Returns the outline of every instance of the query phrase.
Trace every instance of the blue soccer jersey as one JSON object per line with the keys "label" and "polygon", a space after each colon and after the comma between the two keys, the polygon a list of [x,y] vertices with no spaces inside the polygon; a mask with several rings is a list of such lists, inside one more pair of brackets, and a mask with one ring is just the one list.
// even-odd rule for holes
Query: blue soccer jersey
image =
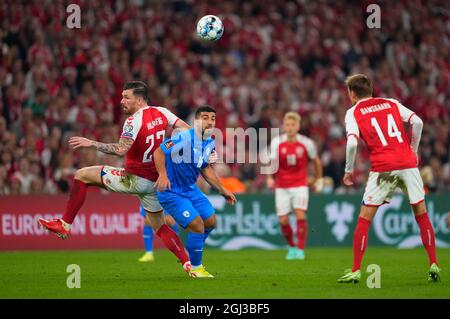
{"label": "blue soccer jersey", "polygon": [[177,223],[185,229],[192,220],[199,216],[204,220],[214,214],[214,208],[206,197],[197,186],[196,182],[201,171],[208,165],[207,161],[211,153],[215,147],[214,140],[210,138],[203,140],[196,135],[193,129],[183,132],[163,142],[160,146],[165,155],[166,168],[167,174],[171,184],[171,189],[162,192],[158,192],[158,200],[166,212],[173,216]]}
{"label": "blue soccer jersey", "polygon": [[203,140],[195,134],[194,129],[190,129],[182,132],[171,138],[164,141],[160,146],[164,153],[166,158],[166,170],[171,184],[171,188],[175,191],[186,193],[193,190],[196,186],[196,182],[201,171],[204,168],[208,165],[208,159],[210,155],[215,148],[215,141],[211,138]]}

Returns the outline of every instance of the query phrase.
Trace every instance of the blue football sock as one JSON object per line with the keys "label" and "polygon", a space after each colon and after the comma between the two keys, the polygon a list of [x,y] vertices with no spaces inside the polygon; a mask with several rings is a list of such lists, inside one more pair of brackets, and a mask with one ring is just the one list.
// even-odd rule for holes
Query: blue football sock
{"label": "blue football sock", "polygon": [[143,230],[143,236],[145,251],[148,252],[152,252],[153,250],[153,243],[154,233],[152,227],[147,225],[144,225]]}
{"label": "blue football sock", "polygon": [[204,242],[205,242],[209,235],[214,229],[215,228],[205,228],[204,231]]}
{"label": "blue football sock", "polygon": [[171,227],[174,232],[179,236],[179,227],[177,223],[176,223]]}
{"label": "blue football sock", "polygon": [[188,251],[191,262],[192,267],[200,266],[202,264],[202,260],[204,241],[204,236],[206,236],[202,233],[195,233],[189,232],[188,235],[186,246],[187,251]]}

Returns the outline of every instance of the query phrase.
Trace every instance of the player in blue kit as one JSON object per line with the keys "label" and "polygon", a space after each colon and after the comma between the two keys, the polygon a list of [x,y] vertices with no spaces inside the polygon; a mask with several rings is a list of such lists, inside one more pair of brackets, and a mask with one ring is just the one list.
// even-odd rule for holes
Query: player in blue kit
{"label": "player in blue kit", "polygon": [[190,257],[192,267],[189,275],[196,278],[213,278],[214,276],[209,273],[202,264],[204,242],[215,226],[216,220],[214,208],[205,195],[201,191],[195,183],[201,173],[206,181],[220,193],[230,203],[234,205],[236,199],[233,193],[223,187],[212,166],[208,164],[208,159],[215,148],[214,140],[210,137],[215,127],[216,111],[208,106],[202,106],[196,110],[194,128],[180,133],[169,139],[165,140],[155,152],[154,157],[155,165],[159,175],[155,185],[158,191],[158,200],[166,212],[171,215],[180,226],[188,230],[188,237],[185,245]]}

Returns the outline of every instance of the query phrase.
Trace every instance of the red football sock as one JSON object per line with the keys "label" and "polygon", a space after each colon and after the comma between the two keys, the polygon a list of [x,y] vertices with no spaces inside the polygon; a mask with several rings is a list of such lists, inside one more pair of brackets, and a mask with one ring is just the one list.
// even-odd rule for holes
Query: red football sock
{"label": "red football sock", "polygon": [[305,246],[307,235],[307,222],[304,218],[304,220],[297,220],[297,234],[298,244],[298,248],[302,250],[306,247]]}
{"label": "red football sock", "polygon": [[367,245],[368,237],[368,233],[371,222],[365,218],[359,217],[358,219],[356,228],[354,233],[353,250],[354,257],[353,266],[352,270],[353,272],[360,269],[363,256],[365,252]]}
{"label": "red football sock", "polygon": [[286,239],[289,245],[289,246],[294,247],[295,245],[293,238],[293,232],[292,228],[290,224],[286,224],[288,225],[281,225],[280,224],[282,233]]}
{"label": "red football sock", "polygon": [[415,214],[415,218],[420,230],[421,239],[424,246],[427,252],[429,259],[430,265],[434,263],[438,264],[436,258],[436,257],[435,234],[427,213],[418,216]]}
{"label": "red football sock", "polygon": [[190,260],[187,254],[184,246],[177,234],[168,226],[165,224],[163,224],[156,233],[163,241],[165,245],[180,261],[183,265]]}
{"label": "red football sock", "polygon": [[76,179],[75,178],[70,194],[69,199],[66,205],[66,209],[64,214],[62,218],[67,224],[72,224],[74,219],[85,200],[88,185],[87,184]]}

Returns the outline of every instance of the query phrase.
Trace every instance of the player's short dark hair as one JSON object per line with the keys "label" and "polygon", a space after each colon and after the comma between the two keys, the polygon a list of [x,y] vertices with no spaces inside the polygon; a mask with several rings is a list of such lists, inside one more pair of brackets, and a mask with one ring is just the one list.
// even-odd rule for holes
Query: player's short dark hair
{"label": "player's short dark hair", "polygon": [[203,112],[211,112],[216,113],[216,110],[210,106],[206,105],[204,106],[202,106],[198,108],[197,109],[195,112],[195,118],[198,118],[201,114]]}
{"label": "player's short dark hair", "polygon": [[349,76],[345,79],[345,83],[350,91],[353,91],[359,99],[360,98],[365,97],[374,95],[373,94],[373,86],[371,81],[366,75],[362,74],[357,74]]}
{"label": "player's short dark hair", "polygon": [[136,96],[142,97],[146,102],[149,96],[149,89],[146,83],[145,83],[141,81],[131,81],[129,82],[128,82],[124,85],[123,90],[133,90],[133,94]]}

